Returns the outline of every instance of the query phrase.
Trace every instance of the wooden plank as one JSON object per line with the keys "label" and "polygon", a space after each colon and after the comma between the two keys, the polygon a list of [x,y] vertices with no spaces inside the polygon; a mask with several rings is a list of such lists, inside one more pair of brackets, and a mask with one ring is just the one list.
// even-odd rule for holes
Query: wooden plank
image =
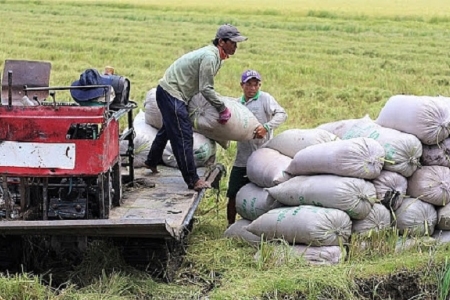
{"label": "wooden plank", "polygon": [[[158,166],[160,173],[152,174],[150,170],[140,168],[135,170],[136,174],[136,178],[142,178],[149,182],[154,183],[154,187],[144,188],[138,188],[124,193],[124,202],[122,206],[113,208],[110,214],[110,219],[133,220],[133,219],[150,220],[164,220],[168,233],[177,239],[181,238],[185,224],[189,221],[191,210],[195,210],[200,198],[204,195],[188,189],[178,169],[162,166]],[[205,175],[206,168],[199,168],[197,173]]]}

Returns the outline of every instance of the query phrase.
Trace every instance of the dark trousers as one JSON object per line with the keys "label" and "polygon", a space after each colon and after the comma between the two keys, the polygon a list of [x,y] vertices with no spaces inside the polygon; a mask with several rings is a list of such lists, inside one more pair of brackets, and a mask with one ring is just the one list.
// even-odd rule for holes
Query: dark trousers
{"label": "dark trousers", "polygon": [[159,130],[153,142],[145,163],[151,167],[156,167],[162,160],[162,155],[168,141],[170,141],[173,152],[184,180],[190,189],[193,189],[194,185],[199,179],[196,169],[193,152],[193,131],[189,116],[188,109],[186,103],[172,96],[158,85],[156,92],[156,101],[162,115],[163,125]]}

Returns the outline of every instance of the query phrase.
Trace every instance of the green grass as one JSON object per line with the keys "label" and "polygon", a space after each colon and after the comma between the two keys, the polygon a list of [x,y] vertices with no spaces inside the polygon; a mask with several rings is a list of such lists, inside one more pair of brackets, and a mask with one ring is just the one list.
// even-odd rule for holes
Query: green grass
{"label": "green grass", "polygon": [[[288,112],[289,119],[277,132],[290,128],[310,128],[325,122],[361,117],[367,114],[376,119],[380,109],[391,95],[400,94],[433,95],[450,95],[450,56],[448,50],[448,30],[450,23],[450,6],[443,0],[344,0],[298,1],[294,0],[208,1],[197,0],[177,1],[144,0],[104,1],[15,1],[3,0],[0,36],[0,52],[3,59],[45,60],[52,63],[51,85],[70,85],[84,69],[93,67],[100,69],[107,65],[115,66],[117,72],[130,78],[132,85],[131,96],[141,107],[147,91],[156,85],[166,68],[180,55],[209,43],[219,25],[228,22],[236,25],[250,40],[240,44],[237,53],[226,62],[216,78],[216,88],[222,95],[237,96],[241,94],[239,82],[241,72],[248,68],[258,69],[263,77],[263,89],[273,94]],[[295,260],[278,266],[269,259],[257,261],[252,258],[258,249],[239,241],[224,239],[222,234],[226,227],[226,177],[222,182],[219,200],[211,190],[196,212],[196,221],[185,263],[172,284],[162,284],[120,265],[114,253],[99,252],[111,260],[99,260],[97,270],[87,263],[73,274],[73,285],[56,291],[43,285],[38,277],[28,274],[11,278],[6,275],[0,279],[0,299],[201,299],[207,294],[210,299],[298,299],[303,296],[307,299],[356,299],[355,281],[373,276],[382,278],[405,269],[415,272],[435,285],[448,286],[448,272],[441,269],[441,277],[434,277],[429,263],[444,264],[447,250],[425,245],[395,254],[392,236],[388,236],[385,243],[376,239],[371,242],[381,253],[351,252],[351,260],[334,267],[309,267]],[[219,149],[219,159],[230,171],[235,151],[235,143],[227,150]],[[57,92],[57,98],[69,97],[66,92]],[[86,262],[98,262],[93,258],[87,257]]]}

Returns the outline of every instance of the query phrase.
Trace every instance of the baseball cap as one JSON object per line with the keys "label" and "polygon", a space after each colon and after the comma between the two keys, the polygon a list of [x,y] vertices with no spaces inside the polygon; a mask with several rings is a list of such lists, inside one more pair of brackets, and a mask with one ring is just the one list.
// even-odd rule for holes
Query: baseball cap
{"label": "baseball cap", "polygon": [[220,26],[218,30],[217,29],[216,38],[219,39],[229,39],[234,42],[240,42],[244,41],[248,39],[247,37],[241,35],[237,28],[232,25],[228,24],[223,24],[225,25]]}
{"label": "baseball cap", "polygon": [[261,77],[261,76],[257,71],[253,70],[247,70],[243,72],[241,78],[241,82],[244,83],[253,78],[254,78],[260,81],[262,80]]}

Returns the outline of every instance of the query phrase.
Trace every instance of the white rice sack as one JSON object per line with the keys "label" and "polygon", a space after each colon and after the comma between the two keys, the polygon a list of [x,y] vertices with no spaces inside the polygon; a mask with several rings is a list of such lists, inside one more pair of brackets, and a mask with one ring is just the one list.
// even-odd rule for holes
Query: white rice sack
{"label": "white rice sack", "polygon": [[447,138],[440,143],[435,145],[423,145],[423,153],[421,159],[422,165],[427,166],[437,165],[446,167],[450,167],[450,138]]}
{"label": "white rice sack", "polygon": [[425,166],[416,171],[408,180],[407,194],[411,197],[419,198],[421,200],[437,206],[443,206],[450,202],[450,168],[439,166]]}
{"label": "white rice sack", "polygon": [[347,241],[351,233],[351,221],[349,216],[342,211],[335,209],[324,208],[306,205],[296,207],[276,208],[264,214],[252,222],[247,228],[247,230],[258,236],[262,236],[269,240],[274,240],[283,239],[289,243],[304,244],[315,246],[324,246],[339,245]]}
{"label": "white rice sack", "polygon": [[405,95],[397,95],[390,98],[382,109],[376,121],[379,125],[412,134],[419,138],[423,144],[430,145],[436,144],[442,141],[450,135],[450,107],[443,100],[436,97]]}
{"label": "white rice sack", "polygon": [[[207,165],[210,163],[214,163],[216,152],[216,142],[208,138],[201,134],[194,132],[193,137],[193,145],[194,159],[196,167],[202,167]],[[163,155],[163,162],[167,165],[176,168],[178,167],[173,151],[169,142],[166,147],[168,155]]]}
{"label": "white rice sack", "polygon": [[377,203],[373,205],[372,209],[366,218],[359,220],[352,220],[352,233],[364,233],[372,230],[376,231],[380,231],[387,228],[391,226],[391,213],[386,207],[381,204]]}
{"label": "white rice sack", "polygon": [[376,197],[375,186],[370,182],[362,179],[349,177],[344,177],[333,175],[313,175],[311,176],[296,176],[276,186],[266,189],[271,196],[281,203],[288,206],[311,205],[322,207],[339,209],[347,213],[353,219],[364,219],[371,211]]}
{"label": "white rice sack", "polygon": [[[372,182],[374,185],[376,192],[377,199],[381,201],[386,205],[394,210],[398,209],[402,202],[402,201],[406,194],[407,188],[407,179],[399,173],[383,170],[377,178],[373,179]],[[384,200],[389,202],[385,203],[383,202]]]}
{"label": "white rice sack", "polygon": [[367,179],[373,179],[379,176],[383,165],[385,152],[382,146],[375,140],[361,137],[348,140],[341,140],[318,144],[310,146],[302,150],[298,151],[285,171],[292,175],[330,174]]}
{"label": "white rice sack", "polygon": [[[133,127],[135,131],[134,146],[134,160],[133,164],[135,168],[144,167],[144,163],[147,158],[149,151],[158,131],[159,130],[150,125],[145,122],[145,113],[141,110],[134,119],[133,123]],[[170,143],[168,143],[163,153],[163,157],[166,157],[170,155],[171,151],[169,152]]]}
{"label": "white rice sack", "polygon": [[[322,246],[318,247],[303,245],[270,245],[270,250],[265,249],[265,255],[273,261],[276,261],[276,265],[282,265],[292,258],[301,258],[311,265],[330,265],[337,264],[345,258],[345,252],[338,246]],[[254,257],[256,261],[261,259],[262,250],[258,250]]]}
{"label": "white rice sack", "polygon": [[[162,128],[163,122],[162,116],[156,101],[156,88],[153,88],[147,92],[146,99],[144,103],[145,113],[145,123],[146,123],[158,129]],[[223,149],[227,149],[230,145],[230,141],[226,140],[215,140]],[[199,147],[201,146],[204,138],[199,138],[195,136],[198,135],[203,136],[202,134],[196,133],[194,127],[194,150],[196,146],[196,141],[197,139],[201,140],[197,143]],[[165,162],[168,166],[177,167],[176,161],[174,159],[173,155]],[[202,153],[206,153],[204,150]]]}
{"label": "white rice sack", "polygon": [[152,88],[147,92],[145,102],[144,100],[145,118],[145,123],[150,125],[158,129],[162,128],[163,122],[163,121],[161,113],[156,101],[156,88]]}
{"label": "white rice sack", "polygon": [[309,263],[315,265],[320,265],[337,264],[342,261],[345,257],[345,253],[340,246],[325,246],[317,247],[302,245],[294,245],[292,246],[294,253],[302,257]]}
{"label": "white rice sack", "polygon": [[450,243],[450,231],[446,231],[440,230],[434,233],[432,237],[436,239],[437,242],[442,244],[449,243]]}
{"label": "white rice sack", "polygon": [[415,247],[417,249],[421,247],[421,246],[425,246],[428,248],[432,245],[436,243],[437,241],[435,238],[431,237],[414,237],[410,238],[400,237],[396,243],[395,252],[398,253],[405,251],[407,251]]}
{"label": "white rice sack", "polygon": [[396,225],[402,235],[405,231],[409,234],[420,236],[424,236],[425,235],[430,236],[433,234],[435,227],[437,223],[437,214],[436,210],[433,205],[422,201],[416,198],[405,198],[402,203],[400,207],[395,212]]}
{"label": "white rice sack", "polygon": [[352,127],[356,124],[361,122],[363,120],[367,120],[371,121],[370,117],[367,114],[365,117],[357,119],[348,119],[331,122],[320,125],[317,128],[325,130],[335,135],[340,138]]}
{"label": "white rice sack", "polygon": [[284,155],[275,150],[268,148],[260,148],[253,152],[247,160],[247,176],[250,181],[261,187],[272,187],[291,178],[291,176],[284,171],[293,159]]}
{"label": "white rice sack", "polygon": [[240,219],[227,228],[224,234],[225,237],[234,238],[240,238],[250,243],[254,244],[258,244],[260,241],[260,237],[249,232],[246,228],[251,222],[251,221],[244,219]]}
{"label": "white rice sack", "polygon": [[437,209],[438,217],[438,219],[437,228],[441,230],[450,230],[450,204],[446,205]]}
{"label": "white rice sack", "polygon": [[293,158],[298,151],[303,149],[311,145],[333,141],[339,139],[337,136],[325,130],[316,128],[314,129],[292,129],[286,130],[277,135],[262,146],[279,151],[282,154]]}
{"label": "white rice sack", "polygon": [[282,205],[274,199],[265,189],[258,186],[250,182],[242,187],[238,192],[236,196],[236,210],[239,215],[244,218],[248,220],[254,220],[263,214],[272,209],[277,208]]}
{"label": "white rice sack", "polygon": [[236,100],[236,99],[219,95],[219,97],[224,103],[226,107],[230,109],[231,113],[231,119],[225,124],[220,124],[216,121],[219,119],[219,114],[215,108],[200,94],[196,94],[189,102],[188,107],[191,121],[193,126],[196,131],[214,140],[225,140],[244,141],[253,139],[255,129],[260,123],[249,109]]}
{"label": "white rice sack", "polygon": [[339,138],[346,139],[350,139],[360,137],[364,137],[371,138],[379,142],[385,150],[385,161],[383,169],[395,172],[397,172],[406,177],[411,176],[420,164],[420,158],[422,155],[422,143],[416,136],[393,129],[380,126],[370,119],[368,118],[364,118],[354,124]]}

